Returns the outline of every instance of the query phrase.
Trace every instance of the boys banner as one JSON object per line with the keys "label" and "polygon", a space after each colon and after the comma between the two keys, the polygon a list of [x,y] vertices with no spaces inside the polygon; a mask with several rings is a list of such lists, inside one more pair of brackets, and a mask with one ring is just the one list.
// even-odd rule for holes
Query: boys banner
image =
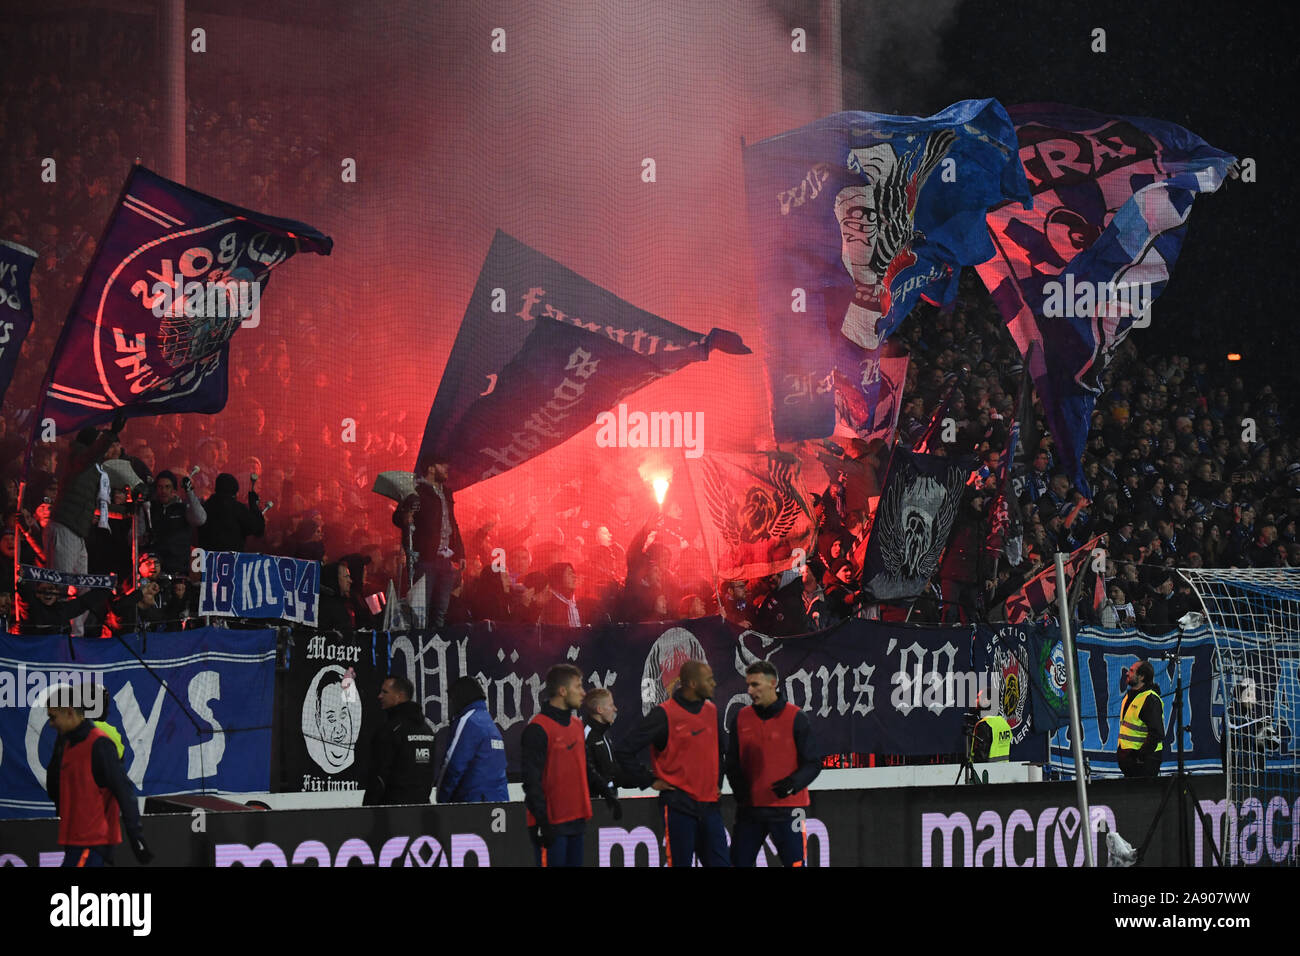
{"label": "boys banner", "polygon": [[37,257],[37,252],[14,242],[0,239],[0,401],[3,399],[15,371],[22,345],[32,325],[33,317],[30,289],[30,276]]}
{"label": "boys banner", "polygon": [[737,334],[716,328],[704,336],[637,308],[500,230],[496,232],[443,373],[426,425],[419,458],[437,451],[451,456],[450,486],[454,491],[504,472],[556,446],[586,428],[623,397],[696,361],[706,360],[713,349],[739,355],[751,353]]}
{"label": "boys banner", "polygon": [[1004,200],[1029,198],[1016,152],[1015,130],[1000,103],[987,99],[962,101],[933,116],[923,118],[845,111],[751,145],[744,150],[746,186],[775,439],[780,441],[828,437],[835,426],[834,371],[856,383],[861,378],[855,353],[878,348],[922,297],[943,304],[953,299],[961,267],[985,261],[993,252],[984,223],[986,211]]}
{"label": "boys banner", "polygon": [[55,810],[45,791],[45,768],[57,739],[46,710],[49,686],[91,681],[103,686],[110,704],[105,719],[122,733],[124,770],[142,795],[261,792],[268,790],[275,661],[275,632],[203,628],[178,632],[123,636],[115,640],[0,635],[0,817],[52,816]]}
{"label": "boys banner", "polygon": [[1067,476],[1085,494],[1091,494],[1080,461],[1104,370],[1130,328],[1149,326],[1151,302],[1162,292],[1177,262],[1194,198],[1218,190],[1235,159],[1175,124],[1147,118],[1110,116],[1055,103],[1012,106],[1021,160],[1033,194],[1032,209],[1011,202],[991,211],[986,219],[997,253],[977,268],[1025,358],[1032,343],[1040,346],[1030,368]]}
{"label": "boys banner", "polygon": [[226,405],[228,342],[238,328],[260,323],[260,300],[271,271],[302,250],[328,256],[333,240],[305,224],[238,207],[182,186],[138,165],[131,170],[56,346],[43,390],[43,410],[35,419],[53,418],[59,434],[112,420],[120,409],[128,418],[184,412],[216,413]]}
{"label": "boys banner", "polygon": [[311,626],[316,625],[320,594],[320,562],[277,556],[231,552],[209,552],[205,555],[198,615],[284,620]]}

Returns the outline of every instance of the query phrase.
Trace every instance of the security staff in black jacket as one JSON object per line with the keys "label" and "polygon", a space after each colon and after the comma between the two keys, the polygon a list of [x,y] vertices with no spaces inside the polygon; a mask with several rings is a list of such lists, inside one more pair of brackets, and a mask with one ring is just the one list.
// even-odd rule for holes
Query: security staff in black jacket
{"label": "security staff in black jacket", "polygon": [[414,687],[408,679],[398,674],[384,679],[379,696],[380,706],[386,711],[387,723],[372,736],[370,768],[363,802],[365,806],[393,804],[428,804],[434,783],[435,767],[433,756],[434,735],[428,726],[418,705],[413,701]]}

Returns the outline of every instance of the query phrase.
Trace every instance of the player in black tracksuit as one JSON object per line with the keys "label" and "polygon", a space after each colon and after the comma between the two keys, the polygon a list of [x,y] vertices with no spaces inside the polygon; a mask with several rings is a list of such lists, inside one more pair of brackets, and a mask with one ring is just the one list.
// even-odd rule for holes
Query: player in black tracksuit
{"label": "player in black tracksuit", "polygon": [[618,768],[610,731],[618,713],[611,692],[601,687],[587,694],[582,707],[582,713],[585,729],[588,774],[591,798],[605,798],[616,821],[621,819],[622,812],[618,802]]}

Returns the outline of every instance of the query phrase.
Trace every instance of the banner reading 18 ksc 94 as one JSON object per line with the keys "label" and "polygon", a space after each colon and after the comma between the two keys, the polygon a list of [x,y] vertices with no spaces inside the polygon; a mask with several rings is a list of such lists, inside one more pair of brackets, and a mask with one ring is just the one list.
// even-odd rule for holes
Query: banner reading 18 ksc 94
{"label": "banner reading 18 ksc 94", "polygon": [[251,618],[278,619],[314,626],[317,621],[320,585],[320,563],[287,557],[229,552],[210,552],[205,555],[199,614]]}

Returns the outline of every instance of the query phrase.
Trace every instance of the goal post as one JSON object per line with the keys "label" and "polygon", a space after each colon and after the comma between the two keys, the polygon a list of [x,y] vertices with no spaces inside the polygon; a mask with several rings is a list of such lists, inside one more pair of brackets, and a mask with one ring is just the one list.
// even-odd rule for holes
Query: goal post
{"label": "goal post", "polygon": [[1296,711],[1300,693],[1300,568],[1269,569],[1182,569],[1178,572],[1192,587],[1215,643],[1215,679],[1212,691],[1213,722],[1219,727],[1225,765],[1226,799],[1241,820],[1259,824],[1261,857],[1275,864],[1297,865],[1297,840],[1300,824],[1294,817],[1300,800],[1300,739],[1300,717]]}

